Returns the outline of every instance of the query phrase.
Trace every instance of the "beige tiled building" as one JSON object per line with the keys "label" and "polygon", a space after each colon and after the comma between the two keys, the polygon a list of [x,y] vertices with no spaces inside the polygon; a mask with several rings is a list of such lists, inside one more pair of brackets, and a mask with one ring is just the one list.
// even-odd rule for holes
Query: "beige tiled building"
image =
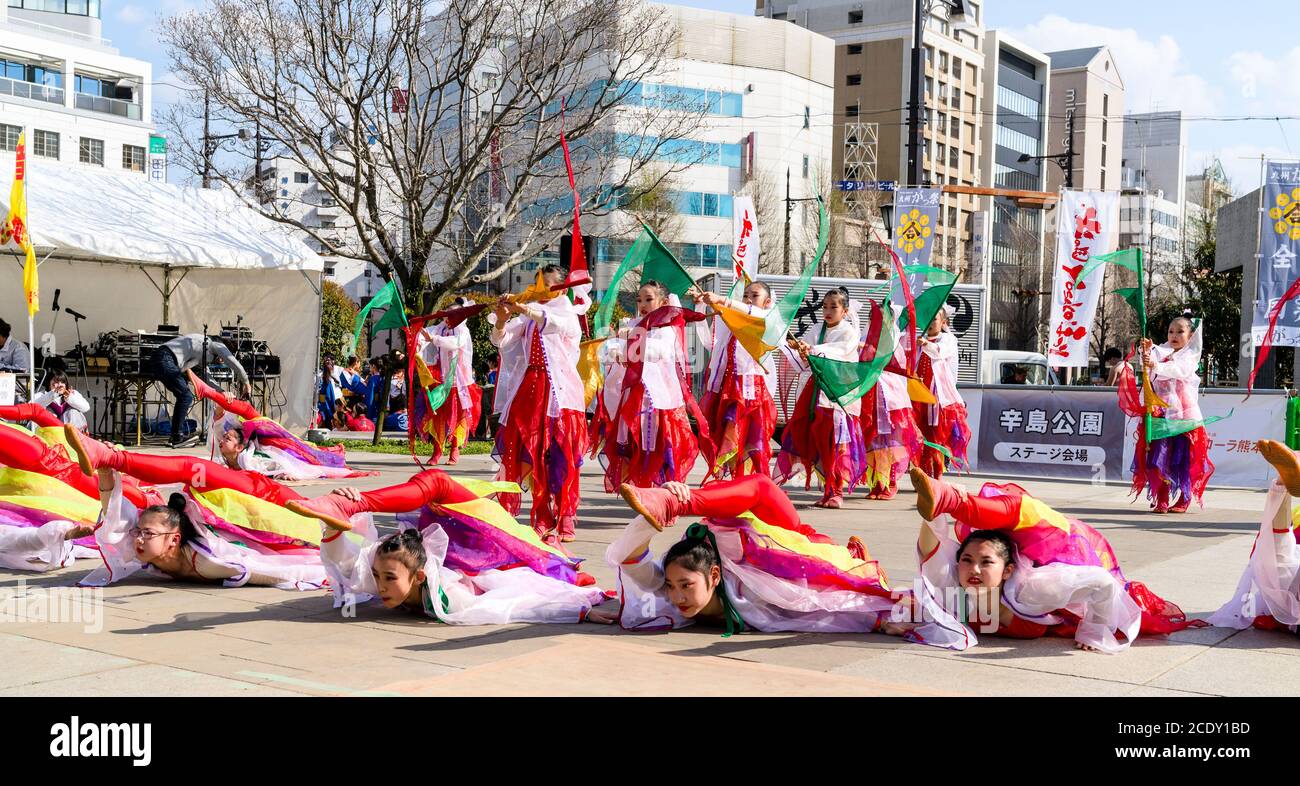
{"label": "beige tiled building", "polygon": [[[1051,63],[1051,87],[1049,99],[1052,132],[1048,139],[1048,155],[1066,152],[1069,118],[1074,118],[1074,188],[1086,189],[1117,190],[1121,189],[1124,127],[1124,84],[1110,50],[1105,46],[1049,52]],[[1048,168],[1048,191],[1056,191],[1062,187],[1065,179],[1061,169],[1053,165]]]}
{"label": "beige tiled building", "polygon": [[[912,0],[757,0],[756,14],[800,25],[833,38],[836,46],[833,168],[837,179],[859,179],[845,168],[845,126],[859,121],[879,124],[876,178],[906,184],[908,131],[907,126],[914,24]],[[945,5],[936,2],[924,32],[926,102],[924,168],[929,184],[986,185],[980,182],[982,87],[985,65],[982,3],[966,2],[966,21],[960,25],[951,22]],[[974,196],[944,195],[934,261],[969,278],[970,216],[979,207]]]}

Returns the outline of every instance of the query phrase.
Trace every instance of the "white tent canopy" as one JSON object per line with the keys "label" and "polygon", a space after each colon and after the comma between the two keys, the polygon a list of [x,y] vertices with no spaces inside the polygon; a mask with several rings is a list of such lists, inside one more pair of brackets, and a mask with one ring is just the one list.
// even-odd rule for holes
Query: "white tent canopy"
{"label": "white tent canopy", "polygon": [[[221,325],[242,321],[282,359],[283,421],[288,426],[306,425],[314,402],[314,377],[319,338],[321,258],[285,226],[272,222],[240,202],[234,193],[161,184],[138,174],[112,174],[29,159],[27,184],[28,224],[38,252],[42,311],[36,315],[36,341],[60,354],[72,349],[77,339],[74,322],[64,311],[60,316],[51,311],[55,290],[61,290],[61,306],[84,313],[80,338],[89,346],[101,333],[120,329],[153,331],[162,322],[178,325],[183,332],[219,333]],[[13,254],[6,285],[0,285],[0,315],[13,325],[16,336],[25,337],[25,309],[21,281],[21,257]],[[11,156],[0,159],[0,209],[7,213],[13,169]]]}

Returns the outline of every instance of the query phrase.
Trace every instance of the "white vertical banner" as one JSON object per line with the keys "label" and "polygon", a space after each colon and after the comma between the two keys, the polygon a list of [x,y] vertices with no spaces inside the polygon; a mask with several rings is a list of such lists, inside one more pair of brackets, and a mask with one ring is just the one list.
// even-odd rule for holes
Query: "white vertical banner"
{"label": "white vertical banner", "polygon": [[1103,283],[1105,265],[1099,266],[1076,285],[1074,280],[1092,256],[1109,252],[1115,249],[1118,218],[1118,192],[1062,190],[1058,207],[1056,260],[1048,334],[1048,365],[1055,367],[1087,367],[1093,322]]}
{"label": "white vertical banner", "polygon": [[752,198],[747,196],[734,196],[733,201],[733,270],[736,282],[746,278],[751,279],[756,277],[759,267],[760,246],[756,215]]}

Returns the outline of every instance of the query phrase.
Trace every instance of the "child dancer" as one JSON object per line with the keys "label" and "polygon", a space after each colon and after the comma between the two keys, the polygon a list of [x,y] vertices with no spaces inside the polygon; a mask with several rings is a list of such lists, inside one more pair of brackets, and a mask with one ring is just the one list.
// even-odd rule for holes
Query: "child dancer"
{"label": "child dancer", "polygon": [[909,472],[917,492],[917,510],[925,520],[918,545],[922,576],[973,626],[1015,638],[1033,638],[1048,635],[1074,637],[1079,648],[1114,653],[1124,650],[1141,633],[1171,633],[1190,625],[1180,608],[1154,594],[1141,583],[1127,580],[1108,541],[1095,528],[1059,513],[1014,484],[984,484],[978,495],[971,495],[958,486],[931,478],[916,467]]}
{"label": "child dancer", "polygon": [[[478,422],[481,412],[481,390],[474,380],[473,367],[473,345],[468,325],[463,322],[452,328],[443,320],[432,327],[421,331],[417,340],[417,350],[429,369],[438,368],[439,372],[431,382],[437,385],[454,373],[453,391],[438,410],[430,414],[426,397],[414,394],[410,400],[412,419],[410,426],[413,433],[432,442],[433,447],[430,462],[436,464],[443,453],[445,445],[451,445],[447,462],[450,466],[458,463],[460,452]],[[460,307],[472,304],[467,298],[457,298],[455,306]]]}
{"label": "child dancer", "polygon": [[[500,425],[492,455],[501,467],[498,478],[529,487],[532,495],[531,523],[544,540],[574,541],[577,509],[580,497],[579,472],[588,441],[584,387],[576,371],[581,329],[577,313],[567,298],[560,297],[541,303],[519,304],[504,299],[496,305],[496,322],[489,338],[500,350],[500,372],[494,402]],[[559,286],[564,280],[563,270],[553,265],[543,268],[543,278],[549,287]],[[502,494],[498,500],[514,516],[520,508],[519,494]]]}
{"label": "child dancer", "polygon": [[[628,630],[659,630],[682,627],[697,622],[723,628],[729,633],[746,630],[863,633],[885,629],[899,593],[892,592],[882,571],[855,537],[847,547],[833,545],[802,524],[785,494],[766,476],[753,475],[734,480],[716,481],[696,490],[679,483],[669,483],[662,489],[623,488],[623,495],[639,514],[605,552],[608,563],[619,570],[619,607],[616,619]],[[958,649],[965,644],[965,632],[953,618],[931,603],[924,602],[931,623],[907,634],[913,641]],[[690,526],[682,539],[657,560],[649,550],[651,540],[661,526],[670,526],[678,515],[703,516],[705,522]],[[602,608],[590,616],[614,617]]]}
{"label": "child dancer", "polygon": [[679,312],[674,320],[663,308],[670,305],[668,289],[656,281],[647,281],[637,290],[638,316],[620,329],[618,339],[607,341],[604,348],[614,364],[605,379],[595,423],[598,435],[593,439],[593,453],[603,449],[606,491],[615,492],[624,481],[644,486],[660,485],[668,481],[683,481],[692,469],[701,449],[687,417],[684,379],[685,353],[684,324]]}
{"label": "child dancer", "polygon": [[322,478],[348,478],[372,475],[376,473],[351,469],[346,465],[343,446],[330,449],[316,447],[298,438],[278,423],[261,415],[251,403],[231,397],[207,385],[190,370],[189,378],[198,396],[214,403],[213,427],[209,430],[213,456],[219,451],[226,466],[232,469],[250,471],[281,480],[306,480]]}
{"label": "child dancer", "polygon": [[1300,619],[1300,529],[1296,529],[1292,505],[1293,497],[1300,496],[1300,458],[1282,443],[1262,439],[1258,444],[1259,452],[1277,469],[1278,477],[1271,484],[1257,536],[1247,565],[1231,600],[1208,619],[1211,625],[1241,630],[1252,626],[1259,629],[1297,631]]}
{"label": "child dancer", "polygon": [[853,486],[865,470],[865,452],[859,418],[862,402],[856,401],[844,408],[836,406],[824,393],[817,390],[807,359],[810,354],[843,361],[858,360],[860,336],[855,324],[848,318],[848,291],[842,288],[828,292],[823,301],[822,320],[812,326],[800,340],[781,348],[786,357],[800,372],[800,390],[794,415],[783,432],[781,450],[777,458],[775,477],[778,483],[784,483],[801,470],[806,474],[805,487],[810,486],[814,470],[820,477],[825,488],[817,507],[840,508],[846,491],[851,493]]}
{"label": "child dancer", "polygon": [[[936,315],[920,342],[917,374],[937,400],[937,404],[915,402],[915,418],[925,441],[947,448],[953,458],[964,462],[971,436],[964,401],[956,387],[958,367],[958,341],[949,328],[950,307],[945,305]],[[944,455],[934,448],[923,444],[920,465],[929,477],[939,478],[945,470]]]}
{"label": "child dancer", "polygon": [[[890,499],[896,494],[900,478],[913,461],[921,457],[921,433],[916,423],[906,377],[901,371],[906,364],[906,344],[901,340],[896,343],[891,363],[881,373],[876,383],[863,399],[860,421],[866,450],[865,470],[861,479],[870,489],[868,499]],[[902,307],[891,307],[888,314],[884,308],[877,307],[872,311],[869,335],[879,336],[883,327],[881,323],[886,318],[897,320]],[[869,341],[863,345],[860,357],[864,360],[874,359],[876,349]]]}
{"label": "child dancer", "polygon": [[[770,356],[758,363],[738,342],[721,318],[714,318],[713,323],[713,341],[705,393],[701,404],[712,434],[717,442],[717,457],[710,469],[710,475],[722,478],[755,474],[770,475],[772,436],[776,427],[777,411],[771,391],[775,389],[775,372]],[[742,303],[736,303],[713,293],[696,292],[696,299],[714,308],[724,305],[747,314],[765,317],[772,305],[771,289],[764,282],[754,281],[745,288]]]}
{"label": "child dancer", "polygon": [[[591,608],[606,597],[589,575],[577,571],[580,562],[543,543],[531,527],[518,524],[502,507],[482,495],[499,491],[503,484],[471,483],[463,486],[438,469],[418,473],[406,483],[376,491],[341,490],[317,499],[287,503],[292,510],[321,519],[328,531],[322,539],[322,555],[338,607],[350,600],[363,602],[377,596],[387,608],[404,608],[452,624],[560,623],[582,622]],[[400,531],[379,540],[368,513],[397,512]],[[344,535],[350,530],[360,537]]]}
{"label": "child dancer", "polygon": [[[1203,425],[1185,433],[1148,442],[1144,423],[1140,419],[1137,431],[1137,446],[1133,461],[1133,493],[1140,493],[1144,487],[1156,513],[1181,513],[1186,511],[1193,499],[1203,506],[1202,495],[1215,468],[1208,456],[1208,439]],[[1157,416],[1171,419],[1202,420],[1199,404],[1199,364],[1202,346],[1202,328],[1184,316],[1170,322],[1167,343],[1154,347],[1150,339],[1143,338],[1141,358],[1154,393],[1167,405]],[[1170,505],[1176,490],[1179,498]]]}

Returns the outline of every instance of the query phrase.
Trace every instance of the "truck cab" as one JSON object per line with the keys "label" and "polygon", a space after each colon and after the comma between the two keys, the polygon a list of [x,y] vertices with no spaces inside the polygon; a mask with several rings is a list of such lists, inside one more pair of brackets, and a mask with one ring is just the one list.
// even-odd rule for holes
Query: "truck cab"
{"label": "truck cab", "polygon": [[1060,385],[1055,373],[1048,366],[1046,357],[1041,353],[1022,351],[1000,350],[986,350],[982,353],[980,383],[988,384]]}

